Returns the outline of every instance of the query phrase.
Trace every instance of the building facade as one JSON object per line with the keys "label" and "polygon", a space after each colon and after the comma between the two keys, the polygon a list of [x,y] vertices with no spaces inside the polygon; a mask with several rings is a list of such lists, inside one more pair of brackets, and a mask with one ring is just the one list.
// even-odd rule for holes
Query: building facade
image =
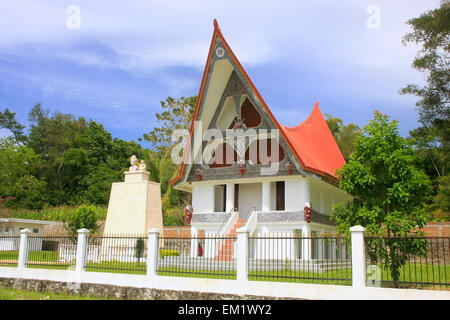
{"label": "building facade", "polygon": [[[295,127],[285,127],[277,121],[225,40],[216,21],[214,21],[214,31],[191,127],[184,151],[180,172],[170,183],[176,188],[192,193],[192,210],[191,231],[194,236],[203,231],[208,235],[234,235],[237,228],[245,226],[251,235],[266,235],[277,234],[311,236],[335,231],[334,223],[330,219],[332,206],[346,198],[339,188],[335,171],[344,165],[345,161],[321,112],[317,101],[308,118]],[[292,249],[298,251],[299,257],[307,258],[314,254],[312,245],[305,249],[293,244]],[[305,206],[311,206],[310,215],[305,210]]]}

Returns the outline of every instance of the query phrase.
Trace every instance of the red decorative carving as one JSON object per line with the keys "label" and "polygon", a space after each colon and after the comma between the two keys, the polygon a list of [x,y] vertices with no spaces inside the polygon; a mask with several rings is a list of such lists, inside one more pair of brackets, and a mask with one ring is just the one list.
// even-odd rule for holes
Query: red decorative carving
{"label": "red decorative carving", "polygon": [[193,208],[191,206],[187,206],[185,209],[185,213],[187,224],[190,225],[192,217],[193,212]]}
{"label": "red decorative carving", "polygon": [[203,173],[203,171],[199,168],[197,168],[196,172],[198,180],[198,181],[202,181]]}
{"label": "red decorative carving", "polygon": [[289,163],[288,162],[285,166],[288,171],[288,174],[291,175],[292,175],[293,171],[293,166]]}
{"label": "red decorative carving", "polygon": [[304,209],[306,221],[307,223],[311,223],[311,210],[312,206],[310,202],[305,202],[305,206]]}

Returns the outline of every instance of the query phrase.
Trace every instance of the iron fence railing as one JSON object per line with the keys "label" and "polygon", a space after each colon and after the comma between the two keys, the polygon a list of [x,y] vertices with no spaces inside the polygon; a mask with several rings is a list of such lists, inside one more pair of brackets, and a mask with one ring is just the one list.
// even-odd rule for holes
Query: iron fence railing
{"label": "iron fence railing", "polygon": [[365,237],[366,257],[366,277],[370,286],[434,289],[441,289],[448,290],[450,286],[450,237]]}
{"label": "iron fence railing", "polygon": [[13,266],[11,267],[17,266],[18,262],[19,251],[20,243],[20,236],[0,236],[0,266]]}
{"label": "iron fence railing", "polygon": [[207,236],[203,237],[159,237],[159,254],[157,266],[157,275],[207,278],[230,279],[236,279],[236,237],[226,237]]}
{"label": "iron fence railing", "polygon": [[351,252],[349,242],[342,238],[336,237],[297,237],[289,235],[257,235],[259,236],[249,237],[249,280],[314,283],[325,284],[329,284],[352,285],[352,269]]}
{"label": "iron fence railing", "polygon": [[[75,264],[77,241],[77,237],[61,236],[28,236],[28,257],[26,265],[29,268],[61,269],[75,269]],[[65,248],[67,247],[73,247],[75,254],[73,255],[68,254]]]}
{"label": "iron fence railing", "polygon": [[148,236],[144,234],[140,235],[118,235],[110,236],[106,235],[97,237],[93,236],[88,238],[87,252],[85,266],[86,271],[97,272],[125,273],[136,274],[146,274],[146,269]]}

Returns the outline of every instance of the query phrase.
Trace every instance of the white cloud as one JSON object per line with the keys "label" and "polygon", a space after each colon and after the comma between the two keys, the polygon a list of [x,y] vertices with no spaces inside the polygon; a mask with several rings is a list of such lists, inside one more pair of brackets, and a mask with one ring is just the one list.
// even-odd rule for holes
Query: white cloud
{"label": "white cloud", "polygon": [[[348,0],[320,2],[302,1],[189,1],[103,1],[76,1],[81,11],[81,30],[70,30],[66,27],[67,9],[74,1],[58,1],[20,0],[0,3],[0,29],[9,31],[0,33],[0,47],[3,51],[19,45],[49,45],[48,48],[58,47],[57,55],[83,64],[152,72],[158,68],[170,66],[186,66],[203,68],[212,31],[212,19],[217,18],[225,36],[243,64],[250,66],[311,51],[318,55],[346,63],[363,65],[382,66],[404,63],[405,50],[401,47],[400,39],[409,29],[404,23],[407,19],[439,5],[439,0],[428,1],[416,0],[391,1],[378,0],[381,22],[379,30],[368,30],[365,23],[369,16],[365,10],[374,3],[366,0],[357,2]],[[86,40],[101,43],[114,51],[113,55],[87,52],[77,46]]]}

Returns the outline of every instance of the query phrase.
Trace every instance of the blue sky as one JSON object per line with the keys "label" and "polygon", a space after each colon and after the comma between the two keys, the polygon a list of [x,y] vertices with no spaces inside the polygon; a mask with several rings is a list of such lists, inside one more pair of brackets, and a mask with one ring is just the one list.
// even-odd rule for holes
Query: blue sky
{"label": "blue sky", "polygon": [[[28,124],[28,112],[36,102],[41,102],[45,108],[84,117],[101,123],[116,137],[134,141],[153,128],[156,122],[155,113],[160,111],[160,101],[167,97],[192,96],[198,92],[213,30],[213,18],[217,19],[224,36],[276,117],[283,125],[296,126],[308,116],[317,100],[323,112],[363,126],[371,119],[375,109],[399,120],[400,132],[404,136],[417,125],[418,116],[414,109],[416,97],[399,95],[398,91],[408,83],[424,84],[424,76],[411,68],[411,63],[419,47],[415,45],[403,46],[400,39],[411,30],[405,21],[439,6],[439,0],[387,0],[249,1],[168,1],[145,1],[141,0],[93,1],[70,0],[46,1],[2,0],[0,6],[0,109],[8,108],[16,113],[21,123]],[[79,8],[79,28],[71,29],[66,25],[74,15],[71,6]],[[5,130],[0,130],[0,136],[6,134]]]}

